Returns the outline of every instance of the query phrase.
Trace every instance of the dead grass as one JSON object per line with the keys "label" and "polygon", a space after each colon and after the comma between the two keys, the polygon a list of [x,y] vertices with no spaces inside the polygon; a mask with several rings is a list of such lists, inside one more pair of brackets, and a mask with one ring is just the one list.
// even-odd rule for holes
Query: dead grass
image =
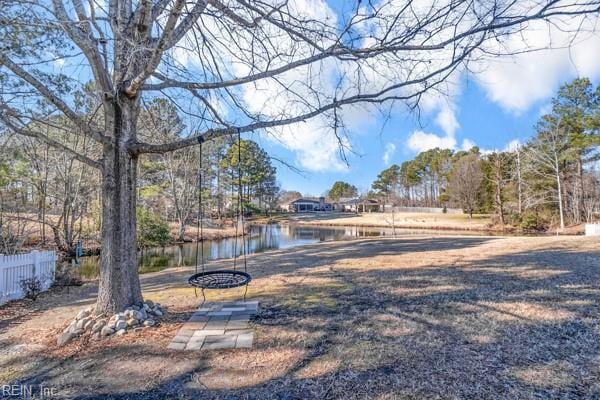
{"label": "dead grass", "polygon": [[[205,227],[203,224],[202,235],[205,240],[212,240],[233,237],[241,235],[241,231],[236,231],[235,227],[232,227],[230,223],[227,226],[219,227],[215,225],[214,227]],[[198,229],[196,225],[186,225],[184,237],[184,240],[189,242],[196,241],[198,234]],[[178,234],[178,224],[172,221],[169,225],[170,233],[172,238],[176,238]]]}
{"label": "dead grass", "polygon": [[[76,311],[92,303],[95,292],[94,282],[64,293],[46,293],[35,306],[24,301],[0,308],[0,384],[15,382],[56,386],[62,398],[216,398],[281,399],[330,398],[334,399],[593,398],[600,397],[600,246],[592,238],[570,237],[555,238],[429,237],[425,236],[396,239],[376,239],[326,243],[250,256],[249,271],[254,276],[247,297],[261,301],[263,311],[254,322],[256,342],[253,349],[199,353],[168,351],[166,346],[199,301],[185,284],[190,269],[174,269],[141,276],[146,297],[166,305],[170,311],[158,328],[98,342],[76,341],[62,348],[56,348],[54,335]],[[239,299],[242,291],[209,292],[209,300]],[[228,266],[225,261],[211,266]]]}
{"label": "dead grass", "polygon": [[288,221],[296,224],[342,226],[381,227],[392,228],[419,229],[454,230],[477,231],[491,231],[498,227],[493,226],[491,218],[487,215],[475,215],[471,218],[465,214],[409,213],[395,213],[392,217],[392,213],[365,213],[361,214],[341,213],[330,213],[320,214],[316,213],[300,214],[289,214],[279,217],[282,221]]}

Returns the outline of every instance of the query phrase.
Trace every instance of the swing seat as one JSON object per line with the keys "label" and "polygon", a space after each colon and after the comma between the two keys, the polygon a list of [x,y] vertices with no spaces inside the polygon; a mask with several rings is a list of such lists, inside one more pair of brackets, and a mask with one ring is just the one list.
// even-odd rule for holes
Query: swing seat
{"label": "swing seat", "polygon": [[214,270],[194,274],[187,280],[191,286],[203,289],[227,289],[247,285],[252,279],[248,273],[242,271],[232,270]]}

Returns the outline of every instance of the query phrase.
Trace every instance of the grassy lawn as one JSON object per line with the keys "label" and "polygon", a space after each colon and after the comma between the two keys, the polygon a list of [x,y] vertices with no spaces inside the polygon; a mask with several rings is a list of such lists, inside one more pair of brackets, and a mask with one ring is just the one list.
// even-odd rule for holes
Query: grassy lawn
{"label": "grassy lawn", "polygon": [[[186,284],[190,269],[173,269],[141,276],[146,297],[164,304],[169,312],[159,327],[100,341],[76,341],[57,349],[55,335],[78,310],[92,304],[96,285],[92,283],[60,293],[50,292],[34,303],[16,302],[0,308],[0,383],[40,384],[57,387],[61,397],[149,399],[155,398],[290,399],[321,398],[339,399],[572,398],[600,398],[600,248],[597,239],[577,237],[500,237],[418,236],[398,239],[375,239],[332,242],[254,255],[247,261],[253,278],[247,298],[261,301],[261,313],[254,322],[255,340],[254,349],[205,352],[182,352],[166,350],[172,337],[200,301]],[[226,292],[209,292],[209,300],[239,299],[242,291],[234,289]]]}
{"label": "grassy lawn", "polygon": [[280,220],[300,224],[331,225],[377,227],[385,227],[390,228],[394,226],[398,228],[425,229],[462,230],[470,230],[483,231],[492,229],[492,221],[489,215],[474,215],[471,219],[467,214],[405,213],[365,213],[361,214],[343,213],[324,213],[286,214],[276,217]]}

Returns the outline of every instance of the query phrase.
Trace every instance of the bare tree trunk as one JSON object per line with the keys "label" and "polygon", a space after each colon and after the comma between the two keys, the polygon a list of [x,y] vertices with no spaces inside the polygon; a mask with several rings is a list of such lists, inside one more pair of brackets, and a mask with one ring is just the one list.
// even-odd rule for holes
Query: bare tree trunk
{"label": "bare tree trunk", "polygon": [[42,243],[45,247],[46,241],[46,217],[47,197],[48,181],[49,159],[48,155],[49,151],[49,147],[46,143],[44,155],[44,174],[42,190],[42,213],[41,217],[42,225]]}
{"label": "bare tree trunk", "polygon": [[221,191],[220,172],[220,168],[217,164],[216,172],[217,174],[216,178],[217,200],[217,217],[219,221],[219,223],[221,223],[222,217],[222,196]]}
{"label": "bare tree trunk", "polygon": [[498,181],[497,185],[496,186],[496,193],[495,193],[497,208],[498,206],[498,213],[500,220],[500,222],[504,229],[505,222],[504,211],[502,195],[501,188],[501,181]]}
{"label": "bare tree trunk", "polygon": [[556,175],[558,200],[560,219],[560,228],[563,229],[565,228],[564,218],[563,201],[562,186],[560,176],[560,172],[558,160],[558,159],[555,153],[555,171]]}
{"label": "bare tree trunk", "polygon": [[178,226],[177,239],[178,241],[183,242],[185,239],[185,223],[179,212],[178,214]]}
{"label": "bare tree trunk", "polygon": [[522,186],[521,165],[521,152],[519,146],[516,151],[517,157],[517,181],[518,203],[518,211],[519,215],[522,215],[523,206],[522,205]]}
{"label": "bare tree trunk", "polygon": [[107,126],[112,126],[114,131],[111,140],[110,149],[105,149],[103,162],[102,207],[102,240],[99,288],[96,308],[98,312],[115,312],[133,304],[138,304],[143,301],[138,274],[136,224],[136,190],[137,156],[132,156],[126,148],[128,141],[135,139],[135,134],[138,106],[134,100],[120,97],[119,101],[112,101],[112,113],[107,113]]}
{"label": "bare tree trunk", "polygon": [[576,186],[575,192],[577,193],[577,197],[575,199],[574,206],[575,210],[574,215],[574,222],[578,223],[578,224],[582,222],[582,217],[584,206],[584,199],[585,195],[584,186],[583,161],[579,156],[577,162],[577,174],[575,188]]}
{"label": "bare tree trunk", "polygon": [[503,175],[504,169],[503,159],[500,154],[496,154],[493,163],[494,173],[495,195],[495,201],[498,215],[503,229],[505,224],[504,207],[502,192],[502,190],[504,183]]}

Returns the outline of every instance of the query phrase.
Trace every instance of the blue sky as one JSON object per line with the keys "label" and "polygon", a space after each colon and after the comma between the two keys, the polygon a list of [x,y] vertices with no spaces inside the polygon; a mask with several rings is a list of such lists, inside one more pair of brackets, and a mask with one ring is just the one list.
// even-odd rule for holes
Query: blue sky
{"label": "blue sky", "polygon": [[[400,109],[392,113],[392,119],[384,123],[382,117],[371,122],[364,132],[351,133],[352,145],[358,154],[349,156],[349,166],[347,171],[326,170],[322,171],[311,171],[303,167],[302,175],[282,165],[276,163],[278,170],[278,179],[285,190],[298,190],[304,194],[319,195],[326,191],[337,180],[343,180],[351,183],[363,190],[368,189],[379,172],[393,163],[400,163],[414,157],[418,151],[410,149],[407,143],[411,133],[416,130],[422,130],[443,136],[443,129],[435,123],[435,115],[423,116],[418,121],[416,116]],[[540,116],[548,109],[551,96],[535,101],[524,110],[520,111],[511,110],[492,101],[480,86],[473,82],[466,85],[456,102],[456,117],[460,125],[456,132],[456,139],[459,147],[464,139],[469,139],[482,149],[505,149],[512,140],[524,142],[534,134],[534,126]],[[272,155],[293,162],[296,158],[295,154],[281,146],[255,134],[254,138]],[[395,150],[388,160],[388,165],[383,161],[387,143],[395,144]],[[574,78],[569,74],[565,74],[563,82]]]}
{"label": "blue sky", "polygon": [[[323,145],[322,156],[315,149],[314,135],[307,140],[313,148],[305,151],[296,144],[279,143],[268,138],[264,132],[252,135],[270,154],[296,166],[305,172],[300,174],[282,165],[278,165],[278,180],[285,190],[298,190],[304,194],[321,195],[337,180],[347,181],[362,190],[368,190],[379,172],[393,163],[399,163],[412,158],[421,150],[436,147],[452,148],[456,150],[477,145],[484,151],[506,149],[518,142],[526,142],[534,133],[534,126],[539,117],[550,110],[550,100],[560,86],[576,77],[589,77],[596,85],[600,80],[600,33],[595,26],[572,41],[568,33],[539,24],[534,24],[517,37],[509,40],[505,47],[518,49],[524,42],[545,50],[488,60],[476,67],[477,73],[460,72],[452,79],[448,96],[430,98],[418,118],[400,105],[391,110],[391,118],[386,120],[381,116],[364,117],[359,127],[350,123],[349,140],[356,154],[349,154],[347,168],[340,168],[340,163],[332,160],[331,147]],[[329,0],[327,4],[338,17],[347,4],[340,0]],[[298,0],[322,6],[324,0]],[[305,128],[301,127],[296,130],[299,137]],[[558,43],[570,43],[563,47]]]}
{"label": "blue sky", "polygon": [[[409,113],[404,105],[398,104],[391,110],[389,119],[371,110],[340,110],[347,123],[349,141],[354,153],[348,153],[349,166],[344,165],[339,158],[334,137],[326,117],[317,118],[292,126],[283,127],[279,133],[256,132],[249,135],[273,156],[304,171],[300,173],[275,162],[278,169],[278,179],[283,189],[300,191],[304,194],[321,195],[337,180],[343,180],[355,185],[362,191],[368,190],[379,172],[393,163],[399,163],[412,158],[420,151],[435,147],[452,148],[457,150],[477,145],[483,150],[505,149],[512,143],[526,141],[534,132],[534,125],[541,115],[549,110],[550,100],[560,85],[578,76],[588,77],[597,84],[600,80],[600,15],[586,20],[586,25],[577,25],[580,31],[575,41],[568,31],[544,24],[532,24],[519,35],[513,35],[502,44],[514,52],[532,46],[546,50],[522,53],[508,57],[495,57],[469,66],[474,73],[459,71],[450,78],[444,90],[448,95],[428,94],[422,100],[422,111],[419,116]],[[243,86],[239,91],[250,112],[279,116],[292,104],[271,79]],[[295,7],[308,16],[317,20],[326,17],[341,24],[342,16],[354,2],[339,0],[294,0]],[[84,81],[89,80],[89,70],[76,58],[66,65],[55,63],[55,68]],[[179,62],[193,70],[202,64],[194,52],[180,51],[175,55]],[[292,87],[292,82],[300,81],[300,87],[305,74],[301,68],[278,77]],[[232,63],[232,74],[243,77],[249,73],[241,63]],[[332,93],[336,83],[335,79],[325,83],[322,93]],[[214,106],[227,115],[227,105],[216,102]],[[277,45],[285,48],[290,44],[283,41]],[[229,117],[237,116],[233,111]],[[279,135],[276,141],[273,135]]]}

